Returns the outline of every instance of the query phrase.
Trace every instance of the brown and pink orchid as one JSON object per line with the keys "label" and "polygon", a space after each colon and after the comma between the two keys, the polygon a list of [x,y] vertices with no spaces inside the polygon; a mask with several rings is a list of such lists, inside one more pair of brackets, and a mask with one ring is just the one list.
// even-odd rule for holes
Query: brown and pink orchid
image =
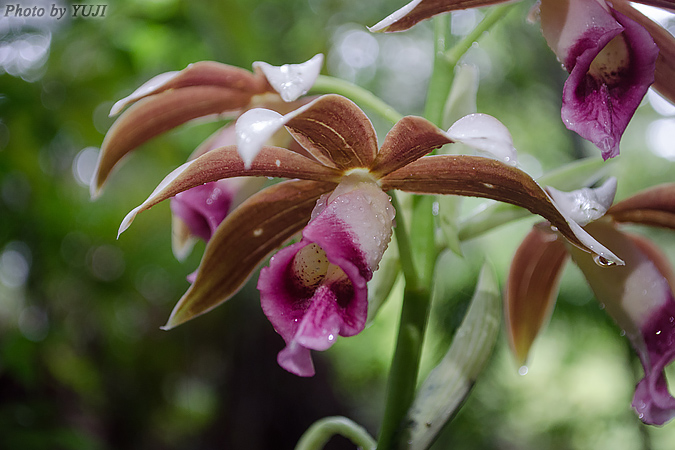
{"label": "brown and pink orchid", "polygon": [[[210,310],[233,296],[267,257],[301,230],[302,240],[280,251],[261,273],[258,285],[263,309],[288,346],[278,356],[279,363],[289,371],[306,377],[314,373],[309,350],[326,350],[339,335],[350,336],[363,330],[367,316],[367,286],[390,240],[395,212],[385,192],[394,189],[423,194],[448,194],[485,197],[518,205],[544,217],[576,246],[619,264],[623,262],[589,235],[557,206],[548,194],[529,175],[508,163],[489,158],[473,156],[426,155],[436,148],[459,141],[484,149],[512,147],[504,127],[494,118],[480,115],[462,119],[447,133],[423,118],[410,116],[402,119],[387,134],[379,151],[376,133],[369,119],[354,103],[341,96],[327,94],[284,116],[268,110],[250,110],[237,122],[238,136],[245,143],[214,148],[175,170],[165,178],[147,200],[128,214],[120,228],[120,233],[129,226],[138,213],[181,193],[218,180],[244,176],[291,178],[252,195],[228,215],[216,229],[208,243],[194,282],[175,307],[165,328],[169,329]],[[303,150],[261,145],[270,134],[284,126]],[[252,139],[255,130],[261,130],[262,139]]]}
{"label": "brown and pink orchid", "polygon": [[[563,89],[562,119],[566,127],[598,146],[605,160],[618,155],[620,139],[650,85],[671,101],[675,103],[675,89],[672,81],[675,77],[675,38],[666,30],[642,14],[626,0],[542,0],[537,4],[543,34],[549,45],[570,75]],[[451,11],[505,3],[510,0],[413,0],[371,28],[372,31],[401,31],[435,15]],[[675,11],[675,0],[636,0],[640,3]]]}
{"label": "brown and pink orchid", "polygon": [[[128,153],[137,149],[147,141],[173,128],[195,119],[230,117],[234,118],[253,107],[262,106],[281,112],[289,112],[307,103],[307,99],[298,99],[307,92],[319,75],[324,55],[318,54],[306,62],[275,67],[263,62],[253,63],[254,73],[235,67],[211,61],[198,62],[181,71],[168,72],[153,77],[128,96],[115,103],[111,109],[110,116],[119,114],[125,107],[132,105],[116,121],[106,135],[90,187],[92,197],[96,198],[112,170]],[[178,195],[170,201],[173,215],[172,248],[177,259],[182,260],[189,254],[197,237],[208,241],[218,225],[231,210],[262,186],[261,180],[243,177],[209,183]],[[189,161],[213,149],[236,142],[234,126],[228,124],[216,132],[194,151]],[[269,141],[279,145],[287,145],[291,140],[289,135],[269,136]]]}
{"label": "brown and pink orchid", "polygon": [[568,197],[570,207],[594,212],[585,228],[611,247],[625,262],[625,266],[617,266],[590,256],[567,245],[565,240],[547,224],[539,224],[533,227],[516,252],[511,266],[505,300],[507,328],[512,350],[519,363],[524,364],[534,340],[548,320],[556,301],[562,271],[569,254],[582,271],[597,298],[625,333],[641,360],[645,375],[637,387],[632,405],[641,420],[649,424],[663,424],[675,417],[675,399],[669,394],[663,369],[675,359],[675,277],[669,261],[654,244],[641,237],[624,233],[617,225],[629,223],[675,229],[675,184],[661,185],[637,194],[610,207],[617,184],[611,180],[598,191],[584,190],[573,193]]}

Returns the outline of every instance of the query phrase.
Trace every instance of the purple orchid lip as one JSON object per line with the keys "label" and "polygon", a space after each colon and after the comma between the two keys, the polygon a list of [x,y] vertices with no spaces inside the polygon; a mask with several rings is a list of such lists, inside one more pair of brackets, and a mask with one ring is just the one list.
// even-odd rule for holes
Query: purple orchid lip
{"label": "purple orchid lip", "polygon": [[632,405],[640,418],[646,423],[662,425],[675,417],[675,400],[669,392],[664,373],[665,367],[675,359],[675,299],[670,291],[668,299],[658,311],[654,311],[649,321],[643,326],[642,333],[646,349],[646,354],[639,354],[645,371],[645,376],[637,385]]}
{"label": "purple orchid lip", "polygon": [[[542,0],[538,2],[542,31],[549,45],[570,74],[563,90],[563,106],[560,114],[566,127],[598,146],[604,159],[618,155],[621,137],[650,85],[654,85],[657,90],[671,101],[675,101],[675,91],[672,80],[675,75],[675,38],[666,30],[643,15],[626,0],[605,1],[601,0]],[[372,27],[371,31],[393,32],[406,30],[421,21],[442,13],[505,3],[510,0],[413,0]],[[665,0],[639,0],[638,2],[669,10],[675,10],[672,2]]]}
{"label": "purple orchid lip", "polygon": [[218,182],[213,182],[198,186],[177,195],[171,201],[172,212],[183,220],[193,234],[206,241],[210,239],[217,227],[229,211],[234,193],[228,189],[228,183],[223,180]]}
{"label": "purple orchid lip", "polygon": [[262,269],[258,284],[263,310],[288,346],[279,353],[278,362],[283,368],[301,376],[312,376],[314,372],[309,350],[325,350],[332,346],[338,336],[353,336],[364,329],[367,317],[367,297],[366,282],[370,280],[391,238],[394,212],[387,195],[372,181],[363,181],[347,176],[331,195],[326,195],[318,201],[309,224],[304,228],[302,241],[279,251],[272,259],[269,267]]}
{"label": "purple orchid lip", "polygon": [[621,137],[645,94],[653,82],[658,49],[649,33],[640,25],[618,12],[611,10],[617,26],[606,30],[589,29],[579,36],[564,61],[571,72],[563,90],[563,105],[561,114],[566,127],[601,148],[603,159],[618,156]]}

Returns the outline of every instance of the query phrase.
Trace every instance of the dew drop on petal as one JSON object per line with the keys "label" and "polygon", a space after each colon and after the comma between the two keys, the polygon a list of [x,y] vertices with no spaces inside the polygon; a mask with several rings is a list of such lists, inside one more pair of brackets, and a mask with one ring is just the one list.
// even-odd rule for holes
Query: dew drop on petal
{"label": "dew drop on petal", "polygon": [[437,216],[439,215],[440,210],[440,206],[439,202],[433,202],[432,205],[432,215]]}
{"label": "dew drop on petal", "polygon": [[527,374],[529,370],[527,366],[526,365],[522,365],[518,370],[519,375],[524,376]]}
{"label": "dew drop on petal", "polygon": [[593,259],[596,264],[601,267],[607,267],[614,266],[617,264],[616,263],[600,255],[595,254],[594,256],[593,254]]}

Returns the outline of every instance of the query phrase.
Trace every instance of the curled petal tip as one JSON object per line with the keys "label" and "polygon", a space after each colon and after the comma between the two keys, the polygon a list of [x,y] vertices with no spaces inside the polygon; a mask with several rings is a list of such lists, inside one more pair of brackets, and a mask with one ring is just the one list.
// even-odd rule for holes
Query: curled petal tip
{"label": "curled petal tip", "polygon": [[307,93],[314,83],[320,72],[324,59],[323,54],[318,54],[309,60],[300,64],[287,64],[280,66],[273,66],[264,62],[255,62],[253,65],[254,69],[260,69],[263,73],[272,87],[277,91],[285,102],[291,102],[296,100],[301,96]]}
{"label": "curled petal tip", "polygon": [[569,192],[560,191],[550,187],[547,188],[548,192],[555,202],[558,207],[574,221],[583,226],[604,216],[611,205],[614,199],[617,187],[617,178],[611,177],[602,185],[596,189],[584,188]]}
{"label": "curled petal tip", "polygon": [[393,13],[371,27],[368,27],[369,31],[374,32],[382,32],[386,31],[392,25],[400,20],[412,11],[416,7],[423,1],[421,0],[414,0],[412,1]]}
{"label": "curled petal tip", "polygon": [[177,71],[172,71],[170,72],[162,73],[152,78],[138,88],[130,95],[121,99],[114,104],[110,110],[109,117],[115,116],[123,110],[125,106],[143,97],[152,92],[174,78],[181,72]]}
{"label": "curled petal tip", "polygon": [[97,200],[101,193],[101,189],[93,179],[89,186],[90,194],[90,200],[93,201]]}
{"label": "curled petal tip", "polygon": [[508,164],[515,166],[517,162],[517,155],[510,132],[500,121],[493,117],[485,114],[476,113],[470,114],[460,119],[451,126],[446,133],[448,137],[454,141],[462,143],[501,161]]}
{"label": "curled petal tip", "polygon": [[248,111],[240,116],[235,125],[237,144],[237,151],[244,162],[246,169],[250,168],[253,161],[260,151],[265,143],[284,125],[284,117],[275,111],[261,108],[257,108]]}
{"label": "curled petal tip", "polygon": [[117,237],[118,240],[120,236],[120,235],[129,228],[129,227],[135,218],[138,213],[139,209],[140,211],[141,206],[135,208],[126,215],[123,220],[118,230]]}

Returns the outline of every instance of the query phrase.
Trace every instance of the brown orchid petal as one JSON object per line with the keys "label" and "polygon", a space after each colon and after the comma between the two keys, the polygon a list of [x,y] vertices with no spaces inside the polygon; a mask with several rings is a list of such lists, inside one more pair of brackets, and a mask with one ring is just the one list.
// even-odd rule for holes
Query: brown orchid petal
{"label": "brown orchid petal", "polygon": [[324,95],[310,104],[306,108],[288,120],[285,124],[295,139],[310,153],[319,161],[327,165],[343,170],[360,167],[367,168],[371,166],[377,154],[377,137],[371,122],[362,110],[352,102],[344,97],[337,95]]}
{"label": "brown orchid petal", "polygon": [[[614,9],[642,25],[650,34],[659,48],[659,54],[657,58],[654,76],[655,80],[652,86],[657,91],[672,102],[675,103],[675,85],[673,81],[675,78],[675,38],[665,29],[650,19],[634,8],[625,0],[615,0],[611,3]],[[675,1],[639,1],[642,3],[669,9],[675,11]]]}
{"label": "brown orchid petal", "polygon": [[675,274],[669,260],[663,252],[651,241],[641,236],[632,234],[624,233],[647,257],[652,262],[659,272],[667,281],[672,291],[675,292]]}
{"label": "brown orchid petal", "polygon": [[95,198],[114,166],[128,153],[148,140],[177,126],[197,118],[240,109],[248,104],[250,97],[248,93],[221,87],[205,86],[194,86],[168,91],[139,101],[118,118],[108,132],[102,145],[95,173],[91,183],[91,194]]}
{"label": "brown orchid petal", "polygon": [[506,288],[505,305],[505,319],[510,346],[518,363],[524,365],[531,346],[540,331],[549,320],[557,298],[563,268],[568,256],[564,241],[547,227],[535,226],[526,237],[517,250],[512,261]]}
{"label": "brown orchid petal", "polygon": [[648,189],[630,197],[612,206],[607,212],[616,222],[628,222],[675,229],[675,183],[668,183]]}
{"label": "brown orchid petal", "polygon": [[513,0],[414,0],[409,3],[375,25],[369,29],[372,31],[378,31],[391,32],[407,30],[419,22],[441,13],[452,11],[493,5]]}
{"label": "brown orchid petal", "polygon": [[[130,95],[116,102],[111,111],[111,115],[116,115],[126,106],[148,96],[157,94],[166,90],[182,88],[190,86],[218,86],[240,91],[251,97],[271,90],[264,76],[259,73],[253,73],[240,68],[212,61],[201,61],[190,65],[181,71],[173,73],[162,74],[152,79],[140,87]],[[162,80],[157,82],[154,80]]]}
{"label": "brown orchid petal", "polygon": [[220,225],[206,247],[195,281],[176,305],[164,329],[170,329],[212,309],[230,298],[241,288],[261,262],[273,251],[306,225],[318,198],[323,194],[335,188],[336,184],[316,181],[293,180],[280,183],[263,190],[251,197],[229,215]]}
{"label": "brown orchid petal", "polygon": [[342,173],[285,149],[276,147],[263,147],[250,168],[246,169],[243,162],[237,153],[236,146],[232,145],[212,150],[196,159],[182,165],[166,176],[151,195],[140,205],[127,214],[120,227],[120,234],[128,228],[138,213],[148,209],[156,204],[191,188],[220,179],[244,176],[260,176],[294,178],[339,183]]}
{"label": "brown orchid petal", "polygon": [[374,162],[370,171],[376,178],[380,178],[404,166],[443,145],[453,142],[445,133],[429,121],[420,117],[408,116],[396,123],[386,136],[383,144]]}
{"label": "brown orchid petal", "polygon": [[425,156],[382,178],[380,184],[384,190],[394,189],[423,194],[448,194],[489,198],[523,207],[535,214],[539,214],[550,222],[574,245],[585,251],[596,254],[617,264],[624,264],[620,259],[585,232],[578,224],[567,217],[559,210],[546,193],[529,175],[519,169],[496,160],[480,157],[460,155],[460,156],[441,155],[437,156]]}

